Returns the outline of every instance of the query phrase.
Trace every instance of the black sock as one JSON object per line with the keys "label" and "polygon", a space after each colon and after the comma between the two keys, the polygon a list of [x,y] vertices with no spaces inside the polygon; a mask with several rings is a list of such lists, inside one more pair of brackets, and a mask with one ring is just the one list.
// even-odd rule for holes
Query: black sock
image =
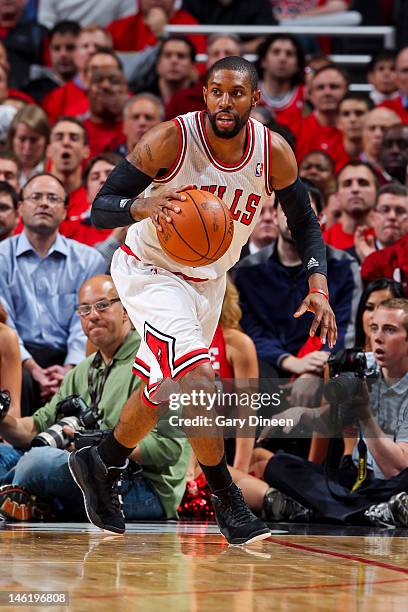
{"label": "black sock", "polygon": [[125,464],[128,457],[135,448],[127,448],[117,441],[112,431],[111,433],[106,436],[98,446],[98,451],[101,458],[106,467],[121,467]]}
{"label": "black sock", "polygon": [[232,483],[232,478],[228,469],[226,459],[224,455],[218,465],[210,466],[204,465],[199,462],[204,474],[208,484],[210,488],[214,493],[218,493],[228,488]]}

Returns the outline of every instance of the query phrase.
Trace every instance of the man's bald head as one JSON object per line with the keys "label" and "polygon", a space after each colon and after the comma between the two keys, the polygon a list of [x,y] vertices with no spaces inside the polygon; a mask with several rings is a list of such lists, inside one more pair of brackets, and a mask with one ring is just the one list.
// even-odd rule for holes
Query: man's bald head
{"label": "man's bald head", "polygon": [[378,160],[384,137],[385,130],[390,127],[401,122],[399,115],[392,110],[387,108],[379,107],[368,112],[363,118],[363,129],[362,133],[363,139],[363,149],[368,158]]}
{"label": "man's bald head", "polygon": [[87,299],[81,299],[90,293],[94,293],[100,295],[95,301],[105,298],[112,299],[119,297],[111,276],[102,274],[100,275],[96,275],[85,281],[81,286],[79,292],[79,303],[84,302],[88,303]]}

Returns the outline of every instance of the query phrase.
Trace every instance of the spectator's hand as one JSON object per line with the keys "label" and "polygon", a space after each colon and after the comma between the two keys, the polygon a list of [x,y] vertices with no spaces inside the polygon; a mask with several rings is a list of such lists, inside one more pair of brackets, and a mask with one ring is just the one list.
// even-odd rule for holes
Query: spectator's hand
{"label": "spectator's hand", "polygon": [[50,382],[52,380],[58,383],[62,382],[65,375],[72,367],[71,365],[62,366],[60,365],[52,365],[44,370],[49,378]]}
{"label": "spectator's hand", "polygon": [[[317,394],[322,383],[322,378],[318,376],[308,373],[302,375],[289,385],[291,392],[287,399],[291,406],[297,406],[312,407],[316,406],[316,400]],[[328,353],[319,352],[326,356],[326,362],[329,355]]]}
{"label": "spectator's hand", "polygon": [[295,358],[291,370],[295,374],[299,375],[308,374],[317,374],[319,375],[323,373],[323,366],[327,361],[329,353],[322,351],[313,351],[301,358]]}
{"label": "spectator's hand", "polygon": [[52,379],[45,369],[44,369],[39,366],[35,366],[31,371],[31,375],[34,380],[38,383],[40,390],[40,395],[41,399],[46,399],[54,394],[52,389],[55,385]]}
{"label": "spectator's hand", "polygon": [[69,438],[71,442],[70,443],[66,448],[67,452],[71,452],[75,450],[74,443],[74,436],[75,432],[72,428],[68,426],[63,426],[63,431],[67,438]]}
{"label": "spectator's hand", "polygon": [[126,227],[115,228],[112,233],[111,236],[117,240],[119,244],[123,244],[125,240],[127,233],[128,229],[132,226],[124,226]]}
{"label": "spectator's hand", "polygon": [[[304,415],[308,414],[312,417],[313,410],[303,406],[294,406],[274,415],[274,419],[285,419],[288,423],[282,427],[282,433],[288,434],[298,426]],[[276,427],[270,426],[265,426],[256,442],[260,442],[269,438],[275,437]],[[293,422],[288,422],[290,420]]]}
{"label": "spectator's hand", "polygon": [[316,330],[320,324],[320,338],[323,344],[325,344],[327,335],[329,348],[333,348],[337,338],[337,328],[334,314],[328,301],[325,296],[319,293],[309,293],[303,301],[294,315],[295,318],[299,318],[308,311],[314,313],[314,319],[311,326],[309,334],[311,337],[315,336]]}
{"label": "spectator's hand", "polygon": [[366,257],[376,251],[375,244],[375,237],[372,235],[366,235],[367,230],[369,229],[368,226],[358,226],[355,232],[354,239],[354,244],[357,256],[361,264]]}
{"label": "spectator's hand", "polygon": [[146,16],[145,14],[144,20],[146,24],[151,30],[156,37],[158,37],[163,34],[165,27],[168,22],[168,16],[162,8],[158,7],[152,7],[148,12]]}

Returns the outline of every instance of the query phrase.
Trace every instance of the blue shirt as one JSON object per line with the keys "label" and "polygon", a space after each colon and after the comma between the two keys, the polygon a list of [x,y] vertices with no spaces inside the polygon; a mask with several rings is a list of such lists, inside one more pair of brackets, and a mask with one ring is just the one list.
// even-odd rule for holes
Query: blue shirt
{"label": "blue shirt", "polygon": [[67,351],[65,364],[76,364],[84,358],[86,338],[82,330],[79,318],[75,310],[79,288],[85,280],[96,274],[104,274],[106,266],[103,258],[95,249],[57,234],[57,238],[45,257],[39,257],[24,232],[0,242],[0,295],[8,314],[8,324],[14,328],[19,336],[22,361],[32,357],[23,344],[30,343]]}

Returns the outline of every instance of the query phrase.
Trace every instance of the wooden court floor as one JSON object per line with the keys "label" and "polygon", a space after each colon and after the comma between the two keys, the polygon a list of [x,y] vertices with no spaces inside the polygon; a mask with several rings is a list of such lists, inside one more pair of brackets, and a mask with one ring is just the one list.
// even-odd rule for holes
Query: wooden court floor
{"label": "wooden court floor", "polygon": [[[125,536],[117,536],[100,531],[87,524],[10,524],[0,531],[0,610],[44,610],[162,612],[212,612],[313,611],[408,612],[408,531],[366,528],[334,529],[282,525],[277,528],[270,539],[245,547],[228,547],[214,525],[197,524],[143,523],[130,525]],[[68,592],[70,603],[65,606],[14,606],[6,603],[9,592]]]}

